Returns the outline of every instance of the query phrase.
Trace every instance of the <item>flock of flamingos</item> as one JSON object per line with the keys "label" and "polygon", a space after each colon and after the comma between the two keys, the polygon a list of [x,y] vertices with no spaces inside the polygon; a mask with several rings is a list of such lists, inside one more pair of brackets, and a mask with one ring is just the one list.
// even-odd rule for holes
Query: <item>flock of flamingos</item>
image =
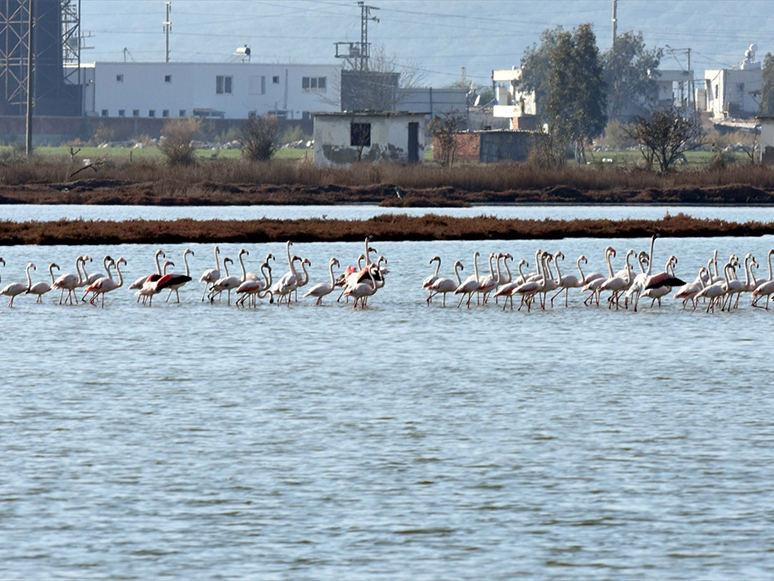
{"label": "flock of flamingos", "polygon": [[[292,242],[287,241],[288,271],[276,281],[272,281],[271,260],[277,260],[269,253],[260,267],[260,275],[246,271],[242,257],[250,253],[242,248],[237,256],[241,267],[241,276],[229,275],[228,264],[233,264],[232,258],[223,258],[221,271],[220,249],[215,246],[215,268],[206,270],[198,281],[205,284],[201,301],[220,299],[225,291],[230,306],[232,290],[236,296],[235,303],[238,307],[256,306],[258,300],[269,296],[269,302],[290,304],[292,296],[310,281],[305,267],[311,265],[310,260],[291,255]],[[6,285],[0,293],[10,297],[9,307],[13,306],[14,299],[21,294],[37,295],[37,302],[42,302],[43,295],[49,292],[59,290],[59,304],[77,304],[87,301],[96,307],[98,300],[104,308],[105,295],[122,287],[124,282],[120,267],[128,263],[123,257],[116,261],[109,256],[103,258],[104,273],[87,274],[86,264],[92,262],[92,258],[86,255],[77,257],[75,263],[76,273],[63,274],[55,278],[54,269],[61,269],[56,263],[51,263],[48,270],[51,282],[32,283],[30,271],[37,268],[32,262],[26,266],[26,283],[19,282]],[[388,272],[385,258],[380,256],[375,263],[371,262],[370,253],[376,251],[369,247],[370,237],[365,241],[365,254],[360,256],[357,268],[350,266],[338,278],[334,278],[333,269],[340,262],[333,257],[329,262],[330,282],[313,285],[303,296],[316,298],[318,304],[337,287],[342,288],[339,298],[354,299],[353,308],[366,307],[368,298],[384,285],[384,277]],[[156,271],[141,277],[128,286],[143,303],[151,306],[154,296],[166,290],[168,302],[173,292],[180,303],[179,289],[192,281],[187,257],[195,253],[187,248],[182,255],[186,274],[166,272],[174,263],[168,260],[162,265],[159,260],[167,258],[162,249],[155,252]],[[79,289],[83,289],[83,295],[78,297]],[[0,257],[0,262],[5,267],[5,261]],[[365,259],[365,267],[360,264]]]}
{"label": "flock of flamingos", "polygon": [[[426,301],[429,306],[439,294],[445,307],[447,294],[460,295],[457,305],[486,304],[494,297],[495,302],[503,301],[503,310],[514,307],[514,297],[519,299],[518,309],[545,308],[563,293],[566,307],[570,288],[587,294],[583,304],[599,306],[604,292],[608,308],[633,308],[636,312],[642,299],[650,299],[651,308],[676,288],[675,298],[682,301],[683,309],[690,303],[695,310],[702,300],[708,311],[729,311],[738,307],[740,295],[751,293],[752,306],[768,309],[770,296],[774,291],[774,277],[771,260],[774,249],[768,252],[768,280],[757,281],[753,270],[760,265],[750,253],[744,257],[744,280],[740,280],[736,270],[742,267],[737,256],[732,254],[719,273],[717,250],[692,282],[686,282],[675,276],[676,257],[670,255],[662,272],[652,270],[656,234],[651,239],[649,252],[629,250],[626,254],[623,268],[615,273],[611,262],[618,254],[609,246],[604,250],[608,273],[583,273],[587,259],[582,254],[576,261],[578,275],[561,273],[560,261],[565,258],[561,252],[551,253],[541,250],[535,252],[535,271],[523,272],[530,265],[523,259],[517,263],[518,276],[513,276],[507,262],[514,258],[508,253],[489,254],[489,274],[479,274],[477,251],[473,256],[474,273],[463,281],[460,275],[463,266],[459,260],[454,263],[454,279],[440,276],[441,259],[437,255],[429,261],[436,264],[435,273],[425,279],[422,286],[428,294]],[[286,243],[288,270],[280,279],[273,280],[270,261],[277,259],[270,253],[259,267],[260,275],[246,271],[243,256],[250,254],[242,248],[238,255],[242,276],[229,275],[228,266],[234,260],[224,257],[221,265],[219,248],[215,246],[215,268],[204,271],[198,281],[205,284],[201,301],[222,299],[224,291],[230,306],[233,291],[237,307],[256,307],[258,299],[269,298],[269,302],[288,305],[310,281],[306,268],[312,263],[307,259],[291,255],[292,241]],[[53,275],[58,264],[51,263],[48,270],[51,282],[32,283],[30,270],[37,270],[33,262],[26,266],[27,283],[10,283],[0,290],[0,294],[10,297],[9,308],[19,294],[33,294],[40,303],[46,293],[59,290],[59,305],[86,302],[104,307],[105,295],[122,287],[125,283],[120,268],[127,261],[106,256],[103,261],[104,273],[87,274],[86,265],[93,260],[86,255],[77,257],[74,274]],[[372,263],[370,237],[365,239],[365,252],[358,258],[357,267],[349,266],[337,277],[332,269],[341,265],[335,257],[329,260],[329,281],[317,284],[308,289],[302,296],[314,298],[319,306],[324,297],[340,289],[338,300],[354,298],[353,308],[366,307],[369,298],[384,286],[387,260],[382,256]],[[138,279],[128,286],[144,304],[151,305],[155,295],[167,290],[166,302],[174,294],[180,303],[179,289],[192,281],[187,258],[194,252],[187,248],[182,255],[186,274],[166,272],[174,263],[168,260],[161,249],[155,252],[156,271]],[[635,269],[629,260],[635,255]],[[757,304],[765,297],[765,305]]]}

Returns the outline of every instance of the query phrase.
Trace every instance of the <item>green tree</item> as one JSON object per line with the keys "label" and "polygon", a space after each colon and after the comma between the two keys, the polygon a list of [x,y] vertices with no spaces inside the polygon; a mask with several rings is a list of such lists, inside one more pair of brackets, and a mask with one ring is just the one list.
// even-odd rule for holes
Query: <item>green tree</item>
{"label": "green tree", "polygon": [[608,115],[610,119],[620,120],[630,115],[637,113],[637,109],[642,107],[647,108],[655,104],[657,97],[657,82],[651,78],[650,71],[656,71],[664,52],[660,48],[647,51],[641,31],[636,33],[629,31],[616,37],[614,46],[603,55],[604,76],[608,89]]}
{"label": "green tree", "polygon": [[774,116],[774,57],[771,53],[767,53],[764,60],[763,67],[763,84],[761,101],[760,106],[760,115]]}
{"label": "green tree", "polygon": [[556,46],[559,35],[563,33],[563,28],[559,26],[553,29],[546,29],[541,35],[540,45],[534,44],[526,49],[523,56],[521,65],[523,86],[526,91],[531,91],[535,93],[537,115],[541,117],[545,114],[545,107],[548,102],[550,95],[551,54]]}
{"label": "green tree", "polygon": [[582,24],[573,33],[561,32],[556,37],[556,43],[550,54],[550,68],[548,78],[550,93],[546,110],[546,118],[558,145],[575,143],[579,162],[585,163],[585,145],[603,132],[607,123],[606,88],[601,59],[596,43],[596,39],[590,24]]}

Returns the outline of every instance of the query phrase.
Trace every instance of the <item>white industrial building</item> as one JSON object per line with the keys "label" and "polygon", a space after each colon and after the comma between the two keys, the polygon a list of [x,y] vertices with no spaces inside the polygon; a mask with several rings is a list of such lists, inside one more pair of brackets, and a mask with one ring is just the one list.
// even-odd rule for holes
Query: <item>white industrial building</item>
{"label": "white industrial building", "polygon": [[720,120],[731,118],[748,118],[757,115],[760,109],[760,101],[763,85],[762,67],[760,61],[755,60],[756,45],[751,45],[745,54],[745,59],[737,67],[730,69],[706,70],[704,92],[698,92],[697,101],[701,108],[712,113],[713,119]]}
{"label": "white industrial building", "polygon": [[99,62],[85,67],[83,76],[85,84],[85,112],[87,116],[159,118],[211,117],[229,119],[245,119],[250,113],[275,115],[278,119],[311,119],[314,112],[340,110],[340,65],[268,64],[246,63],[170,63]]}

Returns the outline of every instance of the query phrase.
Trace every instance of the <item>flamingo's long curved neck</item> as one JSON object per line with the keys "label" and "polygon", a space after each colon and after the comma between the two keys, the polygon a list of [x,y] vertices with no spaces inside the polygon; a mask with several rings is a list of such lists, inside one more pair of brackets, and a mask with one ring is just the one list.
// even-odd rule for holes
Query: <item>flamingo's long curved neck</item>
{"label": "flamingo's long curved neck", "polygon": [[185,268],[185,273],[186,277],[190,277],[189,266],[187,260],[187,256],[189,253],[189,251],[185,251],[183,257]]}
{"label": "flamingo's long curved neck", "polygon": [[542,274],[541,265],[542,267],[542,262],[541,258],[542,252],[539,248],[535,253],[535,257],[536,271],[538,277]]}
{"label": "flamingo's long curved neck", "polygon": [[[625,279],[627,284],[631,283],[632,277],[632,267],[629,261],[630,256],[634,254],[634,250],[628,250],[625,261],[626,278]],[[650,270],[650,264],[649,267]]]}
{"label": "flamingo's long curved neck", "polygon": [[371,264],[369,250],[369,243],[370,237],[365,238],[365,262],[367,268],[370,264]]}
{"label": "flamingo's long curved neck", "polygon": [[32,285],[31,281],[30,268],[34,268],[35,267],[31,263],[27,265],[26,272],[27,280],[28,284],[27,287],[28,291],[30,289]]}
{"label": "flamingo's long curved neck", "polygon": [[52,262],[49,267],[49,270],[52,283],[51,282],[52,286],[53,286],[55,282],[54,274],[53,273],[53,269],[55,266],[54,262],[53,264]]}
{"label": "flamingo's long curved neck", "polygon": [[479,282],[479,272],[477,264],[477,259],[479,255],[478,251],[474,252],[474,270],[475,280]]}
{"label": "flamingo's long curved neck", "polygon": [[84,282],[84,278],[80,269],[79,264],[79,263],[84,262],[84,260],[82,256],[80,256],[76,258],[75,267],[76,265],[76,273],[78,277],[78,279],[77,286],[81,286]]}
{"label": "flamingo's long curved neck", "polygon": [[462,268],[462,264],[458,261],[456,261],[454,267],[454,272],[458,282],[459,287],[462,283],[461,278],[459,273],[459,269]]}
{"label": "flamingo's long curved neck", "polygon": [[223,268],[225,272],[226,277],[230,276],[229,275],[228,270],[227,263],[230,259],[228,260],[224,259],[223,264]]}
{"label": "flamingo's long curved neck", "polygon": [[647,275],[650,275],[652,267],[654,254],[654,245],[656,237],[655,235],[651,237],[650,252],[649,250],[648,260],[649,258],[647,269]]}
{"label": "flamingo's long curved neck", "polygon": [[162,268],[159,261],[160,257],[161,256],[165,254],[160,250],[157,250],[155,254],[155,260],[157,268],[157,273],[160,277],[162,274]]}
{"label": "flamingo's long curved neck", "polygon": [[581,282],[585,281],[585,277],[581,267],[581,257],[579,257],[576,264],[580,274],[580,280]]}
{"label": "flamingo's long curved neck", "polygon": [[246,270],[243,261],[243,255],[247,252],[242,250],[241,250],[238,257],[241,266],[242,274],[242,281],[246,281],[247,277],[246,276]]}
{"label": "flamingo's long curved neck", "polygon": [[[266,283],[265,290],[261,296],[260,294],[260,298],[263,298],[270,290],[271,284],[272,286],[271,267],[268,265],[268,260],[261,265],[261,271],[264,276],[265,282]],[[268,270],[268,275],[267,277],[266,270]]]}
{"label": "flamingo's long curved neck", "polygon": [[713,259],[715,270],[715,276],[719,278],[718,264],[717,260],[718,250],[716,249],[713,254]]}
{"label": "flamingo's long curved neck", "polygon": [[[110,270],[110,264],[108,260],[108,256],[106,256],[103,260],[103,267],[106,269],[108,277],[112,280],[112,274]],[[159,272],[160,274],[160,269]]]}
{"label": "flamingo's long curved neck", "polygon": [[518,266],[519,276],[522,281],[526,280],[525,276],[522,269],[525,264],[528,266],[528,262],[527,264],[526,261],[522,260],[518,263]]}
{"label": "flamingo's long curved neck", "polygon": [[308,281],[309,277],[305,267],[305,262],[303,259],[299,258],[297,259],[300,260],[303,274],[302,284],[306,284]]}
{"label": "flamingo's long curved neck", "polygon": [[332,260],[330,261],[329,262],[329,271],[331,283],[332,288],[335,284],[335,278],[333,272],[334,261]]}
{"label": "flamingo's long curved neck", "polygon": [[432,259],[437,262],[437,264],[434,275],[437,278],[439,275],[441,265],[441,261],[440,257],[435,257],[437,258]]}
{"label": "flamingo's long curved neck", "polygon": [[291,256],[290,249],[292,242],[288,241],[286,247],[287,245],[287,253],[289,268],[290,272],[295,276],[296,272],[293,265],[293,260]]}
{"label": "flamingo's long curved neck", "polygon": [[121,261],[119,258],[119,261],[115,264],[116,272],[116,273],[118,277],[118,282],[117,286],[120,287],[123,285],[123,279],[122,275],[120,271],[120,265]]}
{"label": "flamingo's long curved neck", "polygon": [[774,249],[768,252],[768,262],[769,276],[769,280],[774,280],[774,276],[772,273],[772,260],[771,258],[774,253]]}
{"label": "flamingo's long curved neck", "polygon": [[750,282],[750,263],[751,255],[748,254],[745,258],[744,262],[745,274],[745,286],[749,286]]}
{"label": "flamingo's long curved neck", "polygon": [[502,284],[503,283],[510,283],[512,280],[512,275],[510,271],[508,266],[507,261],[509,257],[508,255],[503,255],[503,265],[506,271],[507,275],[507,280],[500,279]]}
{"label": "flamingo's long curved neck", "polygon": [[607,264],[609,271],[609,278],[613,278],[614,276],[613,270],[611,262],[611,258],[612,252],[606,252],[606,258]]}
{"label": "flamingo's long curved neck", "polygon": [[554,257],[554,261],[553,261],[557,271],[557,275],[556,282],[561,285],[561,281],[562,277],[560,272],[560,268],[558,260],[558,258],[561,253],[557,252],[555,256]]}
{"label": "flamingo's long curved neck", "polygon": [[220,270],[219,252],[219,247],[216,246],[214,250],[214,254],[216,263],[216,270]]}

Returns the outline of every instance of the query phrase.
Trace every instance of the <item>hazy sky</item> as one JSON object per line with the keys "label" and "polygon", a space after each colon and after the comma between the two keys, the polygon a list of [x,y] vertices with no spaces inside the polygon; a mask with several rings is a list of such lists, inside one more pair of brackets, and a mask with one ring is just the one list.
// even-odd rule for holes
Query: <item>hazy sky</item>
{"label": "hazy sky", "polygon": [[[560,25],[570,29],[584,22],[593,22],[601,50],[610,48],[612,0],[370,0],[366,3],[378,8],[371,13],[379,22],[369,21],[369,41],[404,64],[416,67],[427,85],[442,86],[459,79],[464,65],[469,79],[479,84],[489,83],[492,69],[518,66],[525,48],[538,41],[541,31]],[[360,40],[360,10],[355,1],[329,0],[172,0],[171,61],[228,61],[238,46],[249,44],[255,62],[336,63],[334,42]],[[686,67],[686,48],[691,48],[692,66],[700,74],[706,68],[720,68],[738,63],[751,43],[759,44],[759,57],[774,49],[774,0],[618,0],[618,31],[642,31],[649,47],[670,45],[676,52],[662,61],[662,68]],[[85,43],[93,49],[82,52],[84,62],[123,60],[123,48],[128,48],[128,60],[161,61],[164,54],[164,0],[82,0],[82,31],[94,34]]]}

